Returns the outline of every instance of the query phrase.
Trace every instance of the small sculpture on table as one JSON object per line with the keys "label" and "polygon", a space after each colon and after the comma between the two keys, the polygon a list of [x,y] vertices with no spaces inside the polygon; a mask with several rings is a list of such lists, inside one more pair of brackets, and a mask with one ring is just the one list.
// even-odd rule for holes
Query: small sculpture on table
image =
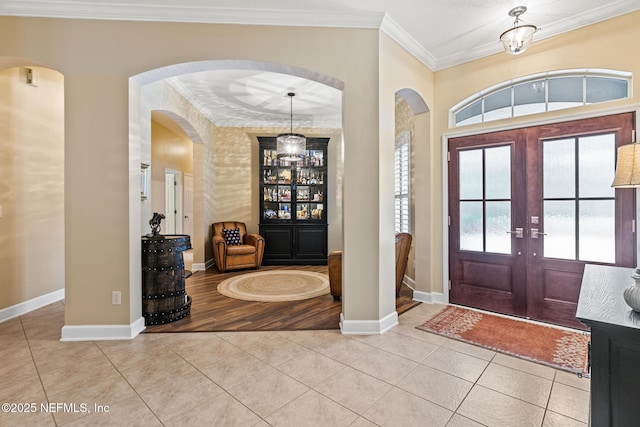
{"label": "small sculpture on table", "polygon": [[163,235],[160,235],[161,223],[162,220],[165,219],[165,215],[161,213],[154,212],[152,218],[149,222],[151,229],[151,233],[146,235],[148,236],[146,237],[160,237]]}

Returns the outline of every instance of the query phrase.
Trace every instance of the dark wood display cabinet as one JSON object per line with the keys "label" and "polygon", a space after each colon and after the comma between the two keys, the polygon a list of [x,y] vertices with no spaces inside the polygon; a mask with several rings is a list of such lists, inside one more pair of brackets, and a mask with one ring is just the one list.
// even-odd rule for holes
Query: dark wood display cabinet
{"label": "dark wood display cabinet", "polygon": [[260,233],[265,239],[265,247],[263,264],[326,264],[327,260],[327,149],[329,138],[307,138],[305,159],[297,162],[278,161],[276,154],[276,137],[258,137],[260,166]]}
{"label": "dark wood display cabinet", "polygon": [[591,374],[591,388],[590,425],[601,427],[631,427],[640,425],[640,405],[638,405],[638,387],[640,383],[640,314],[634,311],[624,302],[623,293],[626,288],[634,284],[634,280],[630,277],[635,270],[628,268],[586,264],[584,272],[576,316],[581,321],[591,328],[590,362]]}

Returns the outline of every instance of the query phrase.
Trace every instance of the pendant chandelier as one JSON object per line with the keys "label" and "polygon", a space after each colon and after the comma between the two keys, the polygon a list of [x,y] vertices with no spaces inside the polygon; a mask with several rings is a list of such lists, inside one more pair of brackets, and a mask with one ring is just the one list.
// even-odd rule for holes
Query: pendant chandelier
{"label": "pendant chandelier", "polygon": [[277,135],[276,157],[280,160],[293,162],[303,160],[305,155],[306,147],[306,140],[305,136],[301,134],[293,133],[292,120],[292,100],[295,95],[294,91],[287,94],[291,99],[290,132]]}
{"label": "pendant chandelier", "polygon": [[539,30],[535,25],[527,24],[522,24],[519,18],[528,9],[524,6],[519,6],[509,10],[509,16],[515,17],[514,26],[510,29],[505,31],[500,35],[500,39],[506,52],[512,55],[517,55],[523,53],[529,47],[532,42],[533,35]]}

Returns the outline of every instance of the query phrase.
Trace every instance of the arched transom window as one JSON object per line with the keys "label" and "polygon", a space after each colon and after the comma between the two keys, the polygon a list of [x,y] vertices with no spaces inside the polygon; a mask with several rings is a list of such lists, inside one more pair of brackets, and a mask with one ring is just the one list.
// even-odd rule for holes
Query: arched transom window
{"label": "arched transom window", "polygon": [[455,127],[569,108],[628,98],[630,94],[631,82],[631,73],[605,69],[582,69],[580,70],[566,70],[533,75],[509,81],[489,88],[462,101],[450,110],[450,124]]}

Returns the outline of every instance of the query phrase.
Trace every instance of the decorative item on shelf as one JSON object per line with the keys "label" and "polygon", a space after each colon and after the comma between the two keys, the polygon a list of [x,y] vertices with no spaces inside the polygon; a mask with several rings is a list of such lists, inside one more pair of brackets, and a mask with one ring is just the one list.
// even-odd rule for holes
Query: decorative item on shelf
{"label": "decorative item on shelf", "polygon": [[287,94],[290,98],[291,107],[290,110],[290,132],[279,134],[276,139],[277,143],[276,150],[276,155],[278,160],[292,162],[303,161],[305,157],[306,145],[306,137],[301,134],[293,133],[292,118],[292,100],[295,95],[294,91]]}
{"label": "decorative item on shelf", "polygon": [[[618,188],[635,188],[640,187],[640,144],[634,143],[619,146],[618,152],[615,177],[611,187]],[[640,312],[640,267],[637,267],[631,277],[634,279],[635,283],[624,290],[623,296],[626,303],[636,312]]]}
{"label": "decorative item on shelf", "polygon": [[500,35],[500,39],[506,52],[512,55],[517,55],[525,52],[532,42],[533,36],[539,30],[535,25],[527,24],[523,24],[519,17],[526,12],[527,8],[524,6],[519,6],[510,10],[508,14],[512,17],[515,17],[513,27],[505,31]]}
{"label": "decorative item on shelf", "polygon": [[165,219],[165,215],[161,213],[154,212],[152,218],[149,222],[151,229],[151,233],[146,235],[148,237],[160,238],[165,237],[158,233],[160,233],[161,227],[161,223],[162,219]]}

